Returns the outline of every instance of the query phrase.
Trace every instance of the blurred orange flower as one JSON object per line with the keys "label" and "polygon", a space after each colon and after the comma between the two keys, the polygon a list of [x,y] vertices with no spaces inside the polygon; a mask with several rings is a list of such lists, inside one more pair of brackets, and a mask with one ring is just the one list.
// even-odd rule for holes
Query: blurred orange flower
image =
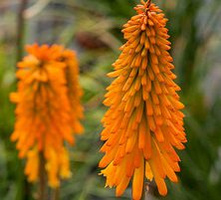
{"label": "blurred orange flower", "polygon": [[133,17],[125,24],[123,29],[124,37],[127,41],[121,48],[122,52],[117,60],[113,65],[116,71],[109,73],[109,77],[114,77],[115,79],[107,89],[108,90],[104,104],[110,108],[106,113],[102,121],[104,125],[104,129],[101,135],[101,140],[106,141],[101,150],[105,154],[99,164],[100,168],[105,168],[101,172],[106,178],[106,186],[112,187],[116,187],[116,196],[121,196],[127,187],[132,177],[132,195],[134,200],[141,199],[143,189],[144,177],[151,181],[154,179],[161,195],[167,195],[167,189],[164,178],[168,177],[173,183],[178,181],[177,177],[175,173],[180,171],[178,163],[180,159],[175,151],[173,147],[180,149],[185,149],[183,144],[187,141],[185,135],[183,125],[183,119],[184,115],[180,110],[185,107],[180,101],[177,93],[180,89],[173,80],[177,77],[170,71],[175,67],[172,63],[173,60],[168,51],[170,47],[169,37],[167,28],[165,28],[167,20],[161,10],[154,4],[149,1],[145,2],[141,0],[142,4],[135,7],[137,15]]}
{"label": "blurred orange flower", "polygon": [[73,133],[81,133],[83,129],[79,121],[83,116],[83,110],[80,104],[80,99],[82,92],[78,82],[78,66],[75,53],[69,50],[65,50],[62,46],[55,45],[51,46],[45,45],[39,46],[35,44],[27,47],[28,54],[22,61],[18,63],[18,69],[16,74],[18,79],[18,87],[17,92],[10,94],[11,101],[17,104],[15,112],[16,116],[15,128],[11,137],[12,141],[17,141],[17,147],[20,158],[27,158],[27,162],[25,172],[30,182],[38,180],[39,174],[39,168],[42,156],[45,164],[45,169],[48,175],[48,182],[51,187],[59,187],[59,178],[68,178],[71,174],[69,167],[69,153],[63,142],[67,141],[70,144],[74,144],[74,140]]}

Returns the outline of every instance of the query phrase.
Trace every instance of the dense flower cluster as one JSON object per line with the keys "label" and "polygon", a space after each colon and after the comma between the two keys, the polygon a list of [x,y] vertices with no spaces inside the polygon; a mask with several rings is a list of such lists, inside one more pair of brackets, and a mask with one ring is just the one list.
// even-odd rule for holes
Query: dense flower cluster
{"label": "dense flower cluster", "polygon": [[115,79],[107,89],[108,90],[104,104],[110,108],[106,113],[102,121],[104,125],[104,129],[101,135],[101,140],[106,141],[101,150],[105,154],[100,162],[99,167],[104,168],[101,172],[106,178],[106,186],[112,187],[116,187],[116,195],[121,196],[124,192],[132,178],[132,195],[134,200],[141,199],[143,188],[144,178],[150,181],[154,179],[161,195],[167,195],[167,189],[164,178],[168,177],[173,183],[178,181],[177,177],[175,173],[180,171],[179,164],[180,159],[174,149],[185,149],[184,144],[186,141],[183,125],[183,119],[184,115],[180,110],[185,107],[180,101],[177,93],[180,89],[173,80],[177,77],[170,71],[175,67],[172,63],[173,60],[168,51],[170,47],[169,37],[167,28],[165,28],[167,20],[161,10],[154,4],[149,1],[145,2],[141,0],[142,4],[135,7],[137,15],[132,17],[124,26],[123,33],[127,42],[121,47],[122,53],[113,65],[116,71],[109,73],[109,77],[114,77]]}
{"label": "dense flower cluster", "polygon": [[31,46],[27,46],[28,55],[22,61],[18,63],[18,69],[16,74],[18,79],[18,87],[17,92],[10,94],[11,101],[17,104],[15,112],[16,118],[15,128],[11,138],[13,141],[17,141],[17,147],[20,158],[27,158],[27,162],[25,172],[28,177],[29,181],[37,181],[39,174],[39,170],[41,162],[45,162],[45,169],[48,175],[48,182],[51,187],[59,187],[59,178],[68,178],[71,174],[69,167],[69,154],[67,149],[64,144],[65,140],[70,144],[74,144],[73,133],[81,133],[83,129],[79,121],[83,116],[83,111],[80,103],[80,99],[82,92],[78,82],[78,64],[76,60],[76,56],[74,51],[66,50],[61,46],[56,45],[50,46],[45,45],[39,46],[35,44]]}

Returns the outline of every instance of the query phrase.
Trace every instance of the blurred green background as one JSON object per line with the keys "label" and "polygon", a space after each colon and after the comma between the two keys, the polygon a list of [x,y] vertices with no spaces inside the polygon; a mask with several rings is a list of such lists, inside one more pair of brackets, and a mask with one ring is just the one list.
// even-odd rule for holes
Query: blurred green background
{"label": "blurred green background", "polygon": [[[102,155],[98,153],[102,144],[99,140],[99,134],[103,128],[100,121],[106,109],[102,104],[106,86],[110,84],[111,80],[105,74],[113,70],[111,65],[117,58],[120,53],[118,49],[124,42],[121,31],[122,26],[135,12],[132,8],[140,1],[136,0],[29,0],[25,12],[24,30],[22,34],[22,25],[19,21],[19,9],[23,0],[0,0],[0,135],[0,200],[30,200],[36,197],[36,186],[27,183],[23,174],[24,161],[18,161],[15,145],[10,142],[9,137],[13,130],[14,116],[14,106],[9,101],[8,94],[16,89],[15,75],[18,44],[29,44],[34,42],[51,44],[55,43],[62,44],[77,51],[80,64],[80,81],[84,91],[83,102],[85,110],[85,118],[83,122],[85,129],[85,133],[77,138],[76,146],[71,149],[71,164],[73,175],[71,179],[62,183],[60,194],[60,200],[115,200],[113,189],[104,189],[105,181],[103,177],[98,176],[99,170],[97,164]],[[182,170],[179,174],[180,179],[178,184],[172,184],[168,182],[169,194],[165,198],[159,197],[156,191],[149,199],[184,200],[221,200],[221,57],[221,0],[154,0],[164,10],[169,21],[168,26],[172,44],[172,53],[176,67],[175,72],[178,76],[177,82],[183,89],[180,93],[182,100],[186,106],[185,113],[185,125],[188,141],[186,150],[178,153],[182,158],[181,166]],[[120,199],[130,199],[130,187]],[[23,36],[25,41],[17,40],[19,31]]]}

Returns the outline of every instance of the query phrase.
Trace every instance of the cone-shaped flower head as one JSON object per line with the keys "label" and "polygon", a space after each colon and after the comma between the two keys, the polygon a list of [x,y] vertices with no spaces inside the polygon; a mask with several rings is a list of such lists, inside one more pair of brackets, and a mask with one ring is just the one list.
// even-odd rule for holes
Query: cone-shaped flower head
{"label": "cone-shaped flower head", "polygon": [[54,45],[50,47],[46,45],[40,46],[36,44],[31,46],[27,46],[27,50],[29,55],[24,58],[23,61],[18,63],[18,70],[16,74],[18,79],[18,87],[17,92],[10,94],[11,101],[17,104],[15,112],[16,118],[15,128],[11,138],[13,141],[17,141],[17,148],[19,151],[19,157],[23,158],[27,158],[27,162],[25,172],[28,176],[29,181],[35,181],[38,179],[40,166],[42,156],[45,164],[45,169],[48,174],[48,182],[51,187],[55,187],[59,186],[59,178],[67,178],[71,175],[69,167],[69,155],[67,150],[64,145],[65,140],[70,144],[74,144],[73,133],[81,133],[83,129],[80,124],[79,119],[83,117],[82,108],[80,104],[80,97],[82,93],[78,81],[78,66],[74,52],[67,50],[60,46]]}
{"label": "cone-shaped flower head", "polygon": [[174,67],[172,63],[173,60],[169,53],[170,45],[168,31],[165,27],[167,20],[161,10],[153,3],[141,1],[143,5],[138,5],[135,9],[138,14],[130,19],[124,26],[123,33],[127,42],[121,47],[122,53],[114,64],[115,71],[109,74],[110,77],[116,78],[107,89],[108,90],[104,104],[110,108],[106,113],[102,121],[104,125],[104,129],[101,135],[101,140],[106,141],[101,150],[105,154],[100,162],[99,167],[104,168],[101,172],[106,178],[106,186],[112,187],[116,187],[116,195],[121,196],[132,178],[132,195],[134,200],[139,200],[141,197],[145,178],[150,181],[154,179],[161,195],[167,195],[167,189],[164,178],[168,177],[173,183],[178,181],[175,173],[180,171],[178,163],[180,160],[174,149],[183,149],[186,141],[183,125],[183,114],[180,110],[184,107],[180,101],[177,93],[180,89],[173,81],[176,77],[171,71]]}

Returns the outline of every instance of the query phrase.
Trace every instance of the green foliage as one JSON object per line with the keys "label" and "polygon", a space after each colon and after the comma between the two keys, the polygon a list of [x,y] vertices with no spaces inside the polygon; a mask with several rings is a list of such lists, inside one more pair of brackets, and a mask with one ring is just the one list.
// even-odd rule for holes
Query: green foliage
{"label": "green foliage", "polygon": [[[221,78],[221,42],[220,38],[221,24],[221,0],[187,0],[183,1],[175,0],[155,0],[166,13],[172,42],[172,52],[176,67],[175,71],[178,77],[177,81],[183,89],[181,93],[181,99],[186,104],[185,115],[185,125],[188,141],[186,150],[180,153],[182,170],[179,174],[180,179],[178,184],[169,184],[169,194],[165,198],[155,195],[153,199],[184,200],[220,200],[221,192],[221,96],[220,88]],[[30,7],[35,6],[37,13],[31,12],[32,16],[26,20],[26,43],[38,42],[43,43],[60,43],[77,50],[80,63],[80,81],[84,91],[83,102],[85,110],[85,117],[83,121],[85,128],[85,133],[77,137],[75,147],[71,149],[71,162],[73,177],[69,180],[63,182],[60,193],[62,200],[115,200],[113,189],[104,189],[104,178],[98,176],[99,172],[97,165],[102,155],[98,152],[100,147],[99,134],[102,129],[100,121],[106,109],[102,104],[106,87],[112,81],[105,75],[112,70],[111,64],[115,61],[119,53],[118,49],[124,41],[120,31],[123,24],[136,12],[131,9],[140,1],[136,0],[51,0],[46,4],[38,7],[37,1],[30,1]],[[0,198],[6,200],[18,200],[31,199],[35,196],[36,188],[24,182],[23,167],[23,162],[18,160],[15,145],[10,142],[10,135],[13,131],[14,115],[14,107],[9,101],[9,93],[15,90],[15,69],[16,49],[15,44],[16,12],[12,12],[17,5],[4,0],[0,4],[0,24],[1,28],[0,39],[0,129],[1,136],[0,145]],[[130,199],[130,190],[129,188],[121,199]]]}

